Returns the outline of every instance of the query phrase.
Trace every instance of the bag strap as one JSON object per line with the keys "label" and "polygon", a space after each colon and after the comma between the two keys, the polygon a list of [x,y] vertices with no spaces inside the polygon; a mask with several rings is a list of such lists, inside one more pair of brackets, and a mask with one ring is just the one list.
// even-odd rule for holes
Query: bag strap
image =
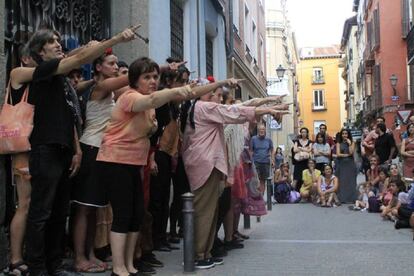
{"label": "bag strap", "polygon": [[[5,99],[4,103],[7,104],[9,96],[10,96],[11,84],[11,80],[10,78],[7,86],[6,89]],[[10,97],[10,102],[13,106],[12,100]]]}
{"label": "bag strap", "polygon": [[29,86],[30,86],[28,83],[25,89],[22,97],[21,102],[27,102],[28,100],[29,90]]}

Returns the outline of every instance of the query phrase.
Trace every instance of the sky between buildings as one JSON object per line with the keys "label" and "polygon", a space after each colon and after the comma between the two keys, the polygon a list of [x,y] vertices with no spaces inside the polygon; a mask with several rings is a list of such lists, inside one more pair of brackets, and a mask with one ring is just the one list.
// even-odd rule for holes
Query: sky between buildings
{"label": "sky between buildings", "polygon": [[[297,44],[299,48],[304,47],[329,46],[335,44],[340,44],[341,40],[344,23],[346,19],[354,15],[352,8],[353,0],[287,0],[288,17],[291,22],[292,28],[296,35]],[[276,8],[278,0],[266,0],[267,7]]]}

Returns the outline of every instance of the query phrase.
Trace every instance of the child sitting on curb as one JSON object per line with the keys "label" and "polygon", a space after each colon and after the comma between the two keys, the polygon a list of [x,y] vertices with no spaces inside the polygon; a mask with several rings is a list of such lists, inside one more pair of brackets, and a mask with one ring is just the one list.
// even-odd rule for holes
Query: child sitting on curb
{"label": "child sitting on curb", "polygon": [[384,187],[388,184],[388,168],[380,166],[382,167],[378,167],[377,174],[376,178],[369,178],[370,174],[370,168],[367,172],[368,181],[360,185],[359,188],[360,195],[358,200],[356,200],[355,205],[349,207],[350,210],[359,211],[359,210],[364,211],[369,208],[369,198],[374,197],[380,198],[384,191]]}

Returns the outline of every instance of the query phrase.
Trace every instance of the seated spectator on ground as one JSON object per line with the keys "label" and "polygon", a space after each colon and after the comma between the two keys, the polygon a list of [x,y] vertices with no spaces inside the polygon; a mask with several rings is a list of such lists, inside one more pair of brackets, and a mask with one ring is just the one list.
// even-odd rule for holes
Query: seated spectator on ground
{"label": "seated spectator on ground", "polygon": [[274,196],[275,200],[279,203],[288,203],[289,199],[292,181],[291,174],[289,168],[289,164],[290,163],[286,162],[280,165],[279,169],[276,170],[274,176]]}
{"label": "seated spectator on ground", "polygon": [[308,169],[304,170],[302,173],[303,184],[300,190],[301,199],[310,201],[312,197],[312,195],[316,193],[317,189],[317,185],[318,179],[321,175],[321,171],[315,168],[315,162],[313,159],[309,159],[308,162]]}
{"label": "seated spectator on ground", "polygon": [[395,221],[396,219],[395,215],[401,205],[401,203],[399,203],[398,197],[400,192],[404,192],[406,191],[406,187],[404,182],[400,179],[392,177],[391,179],[390,177],[388,188],[388,192],[392,194],[392,197],[388,204],[380,207],[381,212],[381,216],[385,219],[389,219]]}
{"label": "seated spectator on ground", "polygon": [[401,204],[396,212],[394,210],[394,215],[396,215],[398,219],[395,222],[395,227],[396,229],[405,228],[410,228],[410,226],[409,221],[411,216],[414,211],[414,187],[412,184],[406,196],[406,200],[404,203],[401,198],[404,193],[400,193],[399,196],[399,200]]}
{"label": "seated spectator on ground", "polygon": [[[364,211],[369,208],[369,198],[371,197],[380,198],[384,191],[384,187],[388,185],[388,171],[387,167],[381,166],[378,169],[378,175],[376,184],[372,187],[368,182],[361,184],[358,189],[360,193],[359,197],[356,201],[354,206],[349,206],[349,209],[357,211],[360,210]],[[367,171],[367,175],[369,174]]]}
{"label": "seated spectator on ground", "polygon": [[336,194],[339,188],[338,179],[333,173],[333,169],[331,165],[326,165],[324,168],[324,174],[319,177],[317,186],[321,207],[327,207],[340,206],[341,204]]}
{"label": "seated spectator on ground", "polygon": [[366,185],[368,189],[369,192],[373,191],[373,195],[375,195],[379,194],[379,187],[378,185],[380,180],[379,175],[379,158],[378,156],[374,154],[375,155],[371,155],[369,159],[370,167],[367,171],[366,174],[366,178],[367,180]]}

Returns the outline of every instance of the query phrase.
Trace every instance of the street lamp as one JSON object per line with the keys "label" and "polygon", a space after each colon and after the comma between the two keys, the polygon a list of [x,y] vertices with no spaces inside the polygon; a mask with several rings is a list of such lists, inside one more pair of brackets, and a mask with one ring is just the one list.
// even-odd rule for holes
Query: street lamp
{"label": "street lamp", "polygon": [[398,77],[394,74],[392,74],[389,80],[390,80],[391,87],[393,88],[394,96],[396,96],[396,88],[398,80]]}
{"label": "street lamp", "polygon": [[288,69],[283,68],[282,64],[281,66],[280,64],[276,69],[277,79],[275,78],[267,81],[267,86],[269,86],[275,83],[278,83],[283,81],[284,75],[287,70]]}
{"label": "street lamp", "polygon": [[357,112],[359,112],[361,107],[361,103],[360,102],[356,102],[358,103],[355,103],[355,108]]}
{"label": "street lamp", "polygon": [[280,64],[276,70],[277,76],[281,82],[282,78],[283,79],[286,69]]}

